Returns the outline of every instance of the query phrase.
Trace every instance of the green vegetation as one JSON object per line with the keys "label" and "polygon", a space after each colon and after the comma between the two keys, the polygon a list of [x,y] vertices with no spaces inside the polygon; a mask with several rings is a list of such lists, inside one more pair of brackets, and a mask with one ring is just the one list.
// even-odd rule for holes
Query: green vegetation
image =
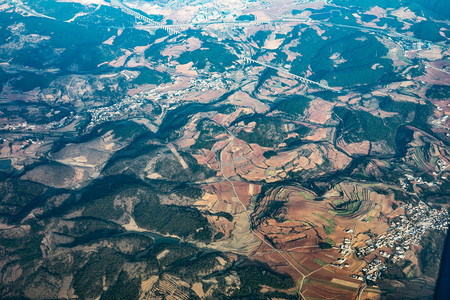
{"label": "green vegetation", "polygon": [[415,36],[416,37],[420,39],[427,40],[433,42],[438,42],[444,40],[445,38],[440,35],[440,26],[437,24],[433,22],[429,21],[425,21],[418,23],[414,24],[411,28]]}
{"label": "green vegetation", "polygon": [[200,134],[196,140],[194,145],[191,146],[191,149],[211,149],[214,144],[218,141],[214,138],[221,133],[225,133],[225,129],[221,126],[214,122],[208,119],[203,119],[198,122],[197,126],[197,130],[200,131]]}
{"label": "green vegetation", "polygon": [[420,242],[421,247],[422,245],[422,250],[419,255],[419,258],[421,269],[424,274],[433,278],[437,278],[439,271],[441,259],[446,239],[445,240],[445,235],[442,231],[433,230],[426,234]]}
{"label": "green vegetation", "polygon": [[267,159],[269,159],[270,158],[278,155],[275,151],[271,150],[269,150],[265,152],[264,151],[263,156]]}
{"label": "green vegetation", "polygon": [[362,14],[361,17],[361,21],[364,22],[370,22],[378,18],[376,17],[378,16],[367,14]]}
{"label": "green vegetation", "polygon": [[250,117],[249,117],[242,120],[245,124],[249,124],[251,122],[255,122],[256,124],[253,132],[248,132],[241,130],[237,135],[238,138],[243,140],[249,143],[255,143],[261,146],[266,147],[277,147],[279,143],[283,141],[287,135],[284,128],[284,121],[274,118],[268,117],[261,115],[255,115]]}
{"label": "green vegetation", "polygon": [[294,60],[291,67],[290,71],[295,74],[299,75],[303,75],[305,73],[309,66],[313,57],[324,43],[320,37],[317,34],[315,30],[309,28],[301,33],[301,38],[299,39],[299,43],[296,47],[292,47],[288,50],[298,53],[301,53],[302,55]]}
{"label": "green vegetation", "polygon": [[59,233],[73,237],[77,238],[78,237],[83,237],[89,234],[95,233],[107,230],[115,231],[124,230],[120,225],[104,220],[92,218],[79,217],[79,218],[70,219],[71,223],[70,227],[65,226],[59,232]]}
{"label": "green vegetation", "polygon": [[260,221],[265,219],[269,217],[273,218],[278,221],[278,222],[283,221],[278,215],[281,209],[285,206],[286,202],[287,201],[279,201],[273,200],[265,207],[263,211],[256,216],[255,217],[255,223],[259,223]]}
{"label": "green vegetation", "polygon": [[442,184],[440,186],[440,190],[442,194],[450,194],[450,181],[448,180],[444,180]]}
{"label": "green vegetation", "polygon": [[[6,73],[3,69],[0,69],[0,92],[2,92],[5,84],[11,79],[14,77],[14,76],[15,75]],[[0,34],[1,36],[1,31]]]}
{"label": "green vegetation", "polygon": [[45,103],[39,102],[32,104],[25,102],[16,102],[14,105],[10,104],[0,104],[0,112],[2,115],[12,119],[20,118],[26,120],[27,123],[32,124],[47,124],[53,122],[57,122],[66,117],[70,117],[70,110],[64,107],[52,106]]}
{"label": "green vegetation", "polygon": [[201,188],[191,185],[185,184],[187,183],[182,183],[173,190],[174,193],[181,197],[186,197],[195,199],[199,198],[203,195],[203,191]]}
{"label": "green vegetation", "polygon": [[236,106],[231,104],[225,104],[217,107],[217,112],[223,114],[230,114],[236,111]]}
{"label": "green vegetation", "polygon": [[126,122],[110,123],[105,123],[101,125],[107,125],[103,127],[106,130],[113,130],[114,137],[121,140],[126,140],[130,141],[141,135],[146,133],[148,130],[144,125],[140,124],[130,121],[124,121]]}
{"label": "green vegetation", "polygon": [[314,258],[313,261],[319,265],[323,267],[327,265],[328,264],[324,262],[317,258]]}
{"label": "green vegetation", "polygon": [[28,181],[25,181],[13,178],[9,178],[4,181],[0,182],[0,208],[1,208],[3,217],[12,222],[17,221],[24,217],[34,208],[42,204],[43,199],[48,194],[48,189],[44,186],[40,184]]}
{"label": "green vegetation", "polygon": [[149,32],[141,30],[137,30],[133,28],[125,28],[121,34],[115,37],[113,42],[113,46],[118,49],[131,49],[137,46],[145,46],[153,43],[155,39],[159,37],[159,32],[158,30],[158,34],[152,35]]}
{"label": "green vegetation", "polygon": [[330,18],[331,14],[330,12],[325,12],[323,13],[317,13],[311,14],[310,18],[313,20],[326,20]]}
{"label": "green vegetation", "polygon": [[195,239],[202,240],[210,240],[213,233],[209,226],[206,218],[196,209],[192,209],[184,207],[163,205],[160,203],[156,193],[148,187],[133,179],[123,176],[117,176],[106,178],[97,182],[84,192],[81,200],[77,203],[77,207],[85,207],[82,215],[114,221],[122,217],[125,213],[124,206],[116,203],[130,199],[137,204],[134,209],[134,218],[139,226],[145,228],[158,231],[164,234],[174,234],[183,237],[191,236]]}
{"label": "green vegetation", "polygon": [[450,19],[450,5],[448,1],[444,0],[411,0],[411,4],[407,2],[413,11],[420,15],[424,14],[425,16],[429,16],[435,19],[447,20]]}
{"label": "green vegetation", "polygon": [[341,124],[342,128],[342,133],[345,141],[348,143],[360,142],[366,140],[375,142],[376,141],[385,141],[389,146],[394,147],[395,145],[395,130],[400,124],[400,119],[393,117],[383,119],[376,117],[369,113],[364,111],[354,111],[341,107],[337,107],[333,110],[342,122]]}
{"label": "green vegetation", "polygon": [[442,100],[446,100],[450,98],[450,86],[446,85],[432,85],[426,92],[426,97],[430,99]]}
{"label": "green vegetation", "polygon": [[248,14],[244,15],[241,15],[236,18],[236,21],[252,21],[256,20],[256,17],[252,14]]}
{"label": "green vegetation", "polygon": [[394,202],[393,202],[391,206],[393,210],[396,210],[398,208],[398,204]]}
{"label": "green vegetation", "polygon": [[419,146],[417,146],[413,148],[414,150],[412,157],[414,161],[414,162],[418,168],[425,170],[427,169],[425,156],[423,151],[421,147]]}
{"label": "green vegetation", "polygon": [[[214,175],[214,171],[208,168],[207,166],[199,165],[195,158],[190,154],[181,152],[180,154],[181,156],[188,166],[188,168],[184,169],[178,159],[171,153],[167,153],[166,155],[162,155],[156,162],[154,171],[169,180],[178,182],[179,183],[187,182],[193,180],[204,179]],[[176,189],[179,187],[178,185]]]}
{"label": "green vegetation", "polygon": [[39,13],[45,14],[45,15],[56,18],[59,20],[68,20],[74,17],[78,12],[92,13],[95,8],[91,6],[88,6],[77,3],[67,3],[55,1],[41,0],[25,0],[24,3],[29,7]]}
{"label": "green vegetation", "polygon": [[[303,76],[304,76],[309,67],[313,72],[311,79],[319,81],[324,78],[330,85],[339,86],[350,86],[360,84],[370,84],[387,81],[395,80],[392,65],[392,61],[383,57],[388,53],[388,49],[372,35],[340,28],[327,30],[326,35],[328,39],[318,36],[315,30],[308,28],[301,35],[298,45],[289,49],[291,51],[302,54],[292,62],[291,72]],[[330,57],[337,56],[342,58],[343,62],[338,64]]]}
{"label": "green vegetation", "polygon": [[[391,197],[394,192],[396,201],[413,202],[421,198],[432,206],[450,202],[450,180],[440,179],[436,186],[417,185],[412,192],[412,183],[407,186],[409,194],[396,186],[405,173],[434,182],[434,177],[419,169],[438,165],[429,136],[423,135],[421,147],[411,146],[416,127],[439,139],[442,133],[434,133],[427,123],[434,110],[433,103],[398,102],[389,97],[370,96],[374,90],[400,78],[398,74],[414,81],[426,71],[419,59],[407,59],[399,51],[398,57],[409,65],[418,65],[401,72],[405,64],[394,66],[379,32],[353,29],[338,24],[356,25],[358,13],[364,22],[376,21],[376,16],[368,14],[368,7],[388,7],[386,16],[376,24],[406,35],[406,30],[400,29],[410,21],[392,17],[393,7],[408,7],[426,21],[411,26],[415,37],[445,45],[445,37],[441,36],[440,28],[450,29],[438,16],[448,15],[448,0],[335,0],[319,10],[309,9],[313,20],[329,20],[297,25],[290,31],[271,32],[268,25],[251,32],[249,49],[238,37],[245,33],[247,29],[235,27],[236,36],[218,40],[220,34],[208,37],[210,31],[201,29],[183,31],[183,35],[170,35],[160,28],[153,33],[134,28],[137,20],[116,8],[107,5],[81,5],[56,0],[23,0],[26,5],[56,19],[24,16],[12,10],[0,14],[0,60],[6,63],[0,69],[0,91],[5,87],[0,115],[4,124],[25,122],[42,126],[27,130],[5,131],[1,144],[11,158],[0,159],[0,255],[6,264],[1,266],[5,274],[0,282],[0,297],[55,299],[69,282],[74,294],[81,299],[138,299],[140,296],[168,297],[184,295],[197,300],[191,284],[201,282],[207,298],[227,299],[298,299],[295,282],[286,274],[279,274],[267,265],[251,261],[244,256],[203,248],[206,243],[219,241],[227,247],[230,233],[219,226],[228,226],[237,221],[232,214],[195,208],[205,190],[228,194],[222,187],[216,170],[200,165],[191,153],[198,154],[212,148],[230,129],[235,137],[265,147],[263,158],[280,160],[281,150],[309,158],[318,164],[312,169],[299,171],[296,160],[279,167],[289,176],[278,182],[258,185],[259,197],[251,196],[250,205],[257,214],[252,214],[250,233],[268,219],[289,226],[286,184],[300,188],[296,196],[325,206],[308,216],[316,224],[298,223],[298,228],[316,233],[297,239],[310,238],[311,251],[336,252],[334,216],[354,218],[367,206],[359,200],[370,196],[365,192],[354,192],[348,202],[338,182],[375,181],[390,183],[385,186],[370,184],[370,190]],[[236,88],[207,103],[192,93],[186,96],[193,102],[146,99],[140,108],[112,118],[156,119],[157,133],[132,121],[103,122],[91,109],[118,104],[140,85],[171,83],[174,65],[161,53],[187,43],[190,36],[200,40],[200,47],[171,58],[181,64],[192,63],[199,73],[200,80],[212,72],[227,72],[225,87]],[[242,87],[250,69],[235,66],[236,54],[248,50],[260,59],[273,59],[270,63],[285,68],[291,65],[291,72],[329,85],[344,87],[341,92],[321,91],[304,94],[303,84],[291,88],[286,80],[274,82],[278,70],[263,67],[256,82]],[[419,264],[404,270],[411,261],[397,262],[403,281],[418,275],[436,278],[445,237],[440,231],[426,234],[420,248]],[[339,157],[327,142],[306,139],[304,137],[317,128],[333,130],[334,136],[347,142],[371,141],[370,157],[355,157],[346,169],[331,161]],[[305,118],[316,97],[335,103],[332,119],[318,127]],[[124,67],[113,67],[110,63],[138,46],[145,50],[145,61],[169,67],[169,74],[159,70],[164,68],[130,67],[140,54],[136,51],[125,59]],[[76,176],[74,168],[51,162],[85,156],[99,173]],[[270,109],[258,115],[260,106],[241,109],[247,104],[234,105],[230,95],[244,91]],[[427,86],[426,98],[430,101],[450,98],[450,88],[444,85]],[[358,289],[311,277],[303,280],[308,290],[319,285],[356,292]],[[197,124],[195,144],[187,149],[180,140],[188,125]],[[209,118],[241,113],[227,129]],[[140,295],[142,281],[158,277],[158,282],[148,295]],[[73,127],[80,132],[44,129],[48,123],[61,121],[61,126]],[[277,49],[262,49],[272,35],[284,42]],[[250,22],[257,19],[253,14],[236,15],[236,22]],[[122,225],[134,220],[143,232],[126,230]],[[285,96],[269,95],[274,89],[289,95],[300,88],[302,95]],[[310,271],[288,252],[289,260],[310,275]],[[169,277],[174,276],[186,282],[172,289]],[[139,76],[128,81],[122,71],[139,71]],[[318,258],[314,258],[313,269],[328,264]],[[408,88],[399,88],[396,93],[415,96]],[[76,185],[76,189],[57,189],[50,186]],[[177,146],[181,159],[171,151],[170,143]],[[270,235],[264,236],[270,244],[280,243]],[[154,20],[165,21],[162,15],[149,15]],[[39,181],[43,177],[48,187],[25,179]],[[104,147],[112,136],[115,147]],[[377,220],[373,216],[365,216],[370,225]],[[51,234],[50,250],[43,245]],[[278,270],[283,261],[271,261]],[[38,89],[46,89],[44,94],[34,95]],[[399,202],[390,204],[399,211]],[[351,102],[343,98],[356,95]],[[339,191],[342,196],[329,198]],[[92,119],[96,127],[87,126]],[[450,30],[441,33],[450,37]],[[20,97],[21,92],[33,92]],[[294,15],[305,11],[292,11]]]}
{"label": "green vegetation", "polygon": [[88,189],[83,193],[81,201],[79,202],[77,206],[85,206],[83,212],[83,216],[87,216],[109,220],[119,220],[125,212],[123,207],[114,204],[115,200],[121,199],[132,198],[136,196],[139,190],[139,186],[134,185],[130,180],[125,178],[115,177],[96,182]]}
{"label": "green vegetation", "polygon": [[330,235],[330,234],[334,233],[335,230],[334,227],[326,225],[323,225],[323,228],[326,235]]}
{"label": "green vegetation", "polygon": [[287,275],[277,273],[272,270],[267,266],[262,264],[254,264],[250,265],[244,265],[235,269],[240,279],[241,283],[241,288],[232,296],[241,297],[255,297],[256,295],[260,295],[261,286],[263,285],[271,287],[278,289],[288,289],[294,287],[295,283],[292,278]]}
{"label": "green vegetation", "polygon": [[98,253],[92,256],[86,264],[78,271],[74,274],[73,285],[75,292],[79,297],[84,299],[89,298],[95,298],[103,293],[103,277],[105,277],[105,282],[108,286],[114,282],[116,274],[118,274],[125,260],[125,256],[111,249],[105,248]]}
{"label": "green vegetation", "polygon": [[322,249],[330,249],[334,246],[330,243],[326,242],[319,242],[319,248]]}
{"label": "green vegetation", "polygon": [[203,165],[199,165],[196,159],[188,153],[179,151],[180,155],[186,163],[189,168],[184,169],[177,157],[168,148],[156,143],[151,139],[149,139],[149,135],[143,135],[137,139],[126,148],[120,151],[111,159],[102,171],[103,175],[108,176],[127,174],[141,178],[145,178],[150,170],[146,169],[149,160],[154,160],[153,171],[159,173],[165,179],[157,180],[146,179],[147,184],[152,185],[157,191],[175,193],[181,196],[196,198],[202,194],[202,191],[193,185],[188,184],[188,182],[205,179],[215,175],[214,171]]}
{"label": "green vegetation", "polygon": [[76,23],[81,24],[98,25],[103,26],[107,28],[120,24],[124,27],[132,27],[135,23],[135,17],[113,7],[108,6],[104,5],[100,5],[102,6],[97,7],[94,12],[87,15],[79,16]]}
{"label": "green vegetation", "polygon": [[334,242],[331,238],[327,237],[325,238],[325,242],[333,246],[337,245],[336,244],[336,242]]}
{"label": "green vegetation", "polygon": [[159,85],[165,83],[167,83],[171,81],[170,76],[168,73],[164,73],[154,70],[146,68],[141,68],[143,69],[139,69],[140,73],[138,77],[133,80],[133,83],[138,85],[147,84],[154,84]]}
{"label": "green vegetation", "polygon": [[417,277],[417,272],[416,265],[413,265],[409,271],[406,275],[406,279],[409,279],[410,280],[416,277]]}
{"label": "green vegetation", "polygon": [[260,47],[264,46],[264,44],[267,38],[271,33],[271,31],[265,31],[261,30],[257,32],[252,36],[251,35],[251,39],[255,41],[258,46],[258,47],[262,48]]}
{"label": "green vegetation", "polygon": [[9,170],[11,166],[11,160],[9,159],[3,159],[1,160],[0,161],[0,170]]}
{"label": "green vegetation", "polygon": [[[384,119],[388,127],[389,126],[393,126],[390,128],[395,128],[394,123],[407,123],[426,131],[429,131],[429,127],[428,120],[429,116],[433,113],[433,109],[434,105],[430,102],[428,102],[424,105],[414,103],[406,102],[395,101],[388,97],[379,98],[379,107],[383,110],[389,112],[395,112],[399,114],[399,118],[390,118]],[[392,121],[387,123],[386,120]],[[411,116],[415,117],[411,120]]]}
{"label": "green vegetation", "polygon": [[213,233],[209,226],[207,219],[197,210],[172,205],[170,206],[160,204],[156,196],[149,193],[147,193],[140,203],[136,205],[134,212],[134,216],[137,224],[141,227],[153,230],[155,230],[164,234],[174,234],[181,237],[188,237],[190,236],[197,240],[207,241],[211,239]]}
{"label": "green vegetation", "polygon": [[[154,44],[151,45],[144,53],[144,54],[147,59],[151,59],[153,61],[160,62],[164,62],[168,61],[168,56],[165,56],[161,54],[164,50],[166,46],[166,45],[163,41],[162,43]],[[158,31],[155,32],[158,33]]]}
{"label": "green vegetation", "polygon": [[117,280],[106,292],[102,294],[100,300],[123,300],[121,299],[131,300],[138,299],[140,290],[140,280],[137,278],[131,280],[125,271],[121,271]]}
{"label": "green vegetation", "polygon": [[186,258],[195,256],[200,250],[190,244],[186,243],[180,243],[178,244],[160,244],[154,247],[146,256],[156,257],[157,255],[166,250],[168,250],[164,256],[158,260],[160,267],[166,267],[178,261],[185,260]]}
{"label": "green vegetation", "polygon": [[176,60],[181,64],[185,64],[193,61],[195,67],[201,69],[206,69],[208,61],[210,66],[210,71],[215,72],[224,72],[228,67],[232,66],[237,57],[229,52],[227,48],[221,44],[210,42],[202,42],[202,48],[192,51],[188,51],[181,54]]}
{"label": "green vegetation", "polygon": [[353,26],[358,25],[357,20],[357,18],[352,14],[352,10],[342,10],[338,12],[333,11],[328,21],[335,24],[340,24]]}
{"label": "green vegetation", "polygon": [[[327,222],[330,226],[335,227],[336,225],[336,223],[332,220],[330,220],[316,213],[311,213],[314,215],[319,217],[323,220]],[[332,203],[336,205],[336,203],[334,202]],[[343,203],[343,202],[344,201],[340,202]]]}
{"label": "green vegetation", "polygon": [[221,110],[222,106],[218,108],[213,106],[197,103],[192,103],[179,106],[174,109],[168,111],[165,116],[159,128],[158,133],[161,138],[167,139],[171,139],[177,136],[177,131],[187,124],[190,119],[192,115],[203,112],[207,112],[217,110]]}
{"label": "green vegetation", "polygon": [[394,194],[394,198],[396,201],[400,201],[408,203],[415,199],[409,195],[405,192],[398,190],[394,189],[396,190],[393,190]]}
{"label": "green vegetation", "polygon": [[17,257],[21,265],[25,268],[31,268],[35,267],[37,260],[42,258],[41,243],[43,236],[42,229],[43,229],[42,225],[41,225],[36,222],[28,222],[27,226],[30,225],[30,229],[29,233],[25,233],[23,237],[19,238],[8,237],[0,236],[0,244],[2,247],[3,256],[4,255],[11,257]]}
{"label": "green vegetation", "polygon": [[29,72],[22,72],[20,77],[16,77],[12,82],[12,87],[17,90],[21,90],[23,92],[27,92],[32,90],[36,88],[44,89],[49,87],[50,83],[57,78],[57,74],[37,74]]}
{"label": "green vegetation", "polygon": [[318,97],[326,101],[332,102],[338,99],[339,94],[333,91],[327,90],[323,90],[325,91],[318,91],[311,94],[315,97]]}
{"label": "green vegetation", "polygon": [[[50,37],[41,42],[28,45],[16,50],[13,56],[10,50],[0,52],[0,58],[8,58],[11,63],[36,69],[52,69],[57,70],[55,74],[34,74],[30,72],[22,72],[24,77],[11,82],[25,91],[38,87],[46,87],[57,76],[69,73],[83,73],[88,72],[97,73],[110,67],[106,65],[98,67],[102,63],[110,61],[123,54],[122,49],[131,49],[137,46],[145,46],[153,43],[157,38],[168,35],[164,30],[157,30],[153,36],[145,31],[127,28],[119,35],[115,37],[113,46],[102,43],[116,34],[109,27],[121,24],[125,27],[131,27],[136,22],[133,17],[117,9],[102,5],[97,8],[71,3],[60,3],[52,1],[33,1],[29,4],[39,11],[44,9],[46,14],[55,15],[56,20],[34,17],[25,18],[20,22],[25,26],[22,35],[33,34]],[[12,35],[6,25],[4,32],[0,32],[0,38],[4,35],[9,35],[9,42],[18,42],[21,35]],[[78,16],[75,22],[62,22],[62,20],[71,19],[77,12],[90,12],[86,15]],[[14,19],[6,21],[13,24]]]}
{"label": "green vegetation", "polygon": [[382,27],[387,26],[385,27],[391,28],[397,31],[401,31],[402,27],[404,26],[402,22],[399,21],[395,18],[380,18],[380,21],[376,22],[377,26]]}
{"label": "green vegetation", "polygon": [[256,94],[268,79],[269,79],[273,76],[277,75],[277,71],[271,68],[265,68],[258,78],[258,82],[254,89],[253,93]]}
{"label": "green vegetation", "polygon": [[59,151],[68,143],[75,143],[79,144],[89,142],[101,137],[110,131],[112,131],[114,135],[114,138],[120,139],[122,141],[131,141],[139,136],[148,132],[147,128],[143,125],[132,121],[118,121],[116,122],[106,122],[99,125],[93,128],[90,132],[79,137],[73,140],[62,140],[57,143],[52,150],[54,153]]}
{"label": "green vegetation", "polygon": [[184,258],[173,263],[169,266],[170,272],[188,280],[194,280],[202,275],[210,274],[216,270],[220,265],[218,258],[222,258],[226,263],[229,267],[229,261],[227,257],[223,254],[219,252],[201,252],[193,256]]}
{"label": "green vegetation", "polygon": [[274,108],[275,109],[290,115],[297,116],[295,115],[303,116],[305,111],[309,106],[310,101],[311,103],[311,99],[304,96],[299,95],[295,95],[287,98],[277,103]]}
{"label": "green vegetation", "polygon": [[346,202],[342,199],[337,199],[332,202],[335,206],[336,205]]}
{"label": "green vegetation", "polygon": [[[323,78],[333,85],[342,86],[349,86],[357,84],[364,84],[375,83],[383,79],[387,75],[391,74],[393,70],[391,61],[384,58],[388,51],[374,36],[366,34],[353,33],[336,40],[333,42],[328,43],[321,47],[311,61],[311,69],[317,74],[313,77],[317,80]],[[334,68],[330,57],[337,52],[346,61]],[[377,63],[379,65],[374,68]]]}
{"label": "green vegetation", "polygon": [[[98,69],[97,67],[100,63],[111,60],[114,54],[108,50],[109,46],[101,44],[111,36],[106,27],[100,28],[94,30],[72,23],[61,22],[44,18],[38,18],[30,17],[22,20],[25,26],[25,32],[22,34],[37,34],[50,37],[50,40],[40,44],[30,52],[30,48],[26,47],[20,50],[14,57],[15,61],[14,63],[37,68],[51,67],[61,69],[62,71],[79,72]],[[47,49],[55,49],[53,48],[64,49],[60,54],[53,53],[49,53]]]}
{"label": "green vegetation", "polygon": [[361,201],[357,200],[351,200],[353,201],[348,201],[334,206],[334,210],[337,214],[339,216],[349,216],[354,214],[359,208],[361,204]]}

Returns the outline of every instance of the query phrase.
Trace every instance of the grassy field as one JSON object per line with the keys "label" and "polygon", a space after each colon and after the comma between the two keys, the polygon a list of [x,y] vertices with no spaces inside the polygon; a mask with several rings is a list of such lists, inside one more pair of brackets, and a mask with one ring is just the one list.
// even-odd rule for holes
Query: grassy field
{"label": "grassy field", "polygon": [[328,264],[324,262],[317,258],[314,258],[313,261],[319,265],[323,267],[327,265]]}
{"label": "grassy field", "polygon": [[427,168],[424,161],[424,155],[423,151],[421,147],[414,147],[415,152],[413,156],[413,159],[415,163],[417,166],[418,167],[423,169],[427,169]]}
{"label": "grassy field", "polygon": [[311,213],[316,216],[317,216],[322,219],[328,223],[329,223],[330,226],[335,227],[336,225],[336,223],[335,222],[324,217],[316,213]]}
{"label": "grassy field", "polygon": [[336,211],[338,216],[349,216],[355,213],[359,208],[361,204],[361,201],[359,201],[355,200],[347,205],[346,206],[345,210],[334,210]]}
{"label": "grassy field", "polygon": [[326,235],[330,235],[330,234],[334,233],[335,229],[334,231],[334,227],[329,226],[325,225],[323,225],[323,228]]}
{"label": "grassy field", "polygon": [[325,242],[333,246],[337,245],[335,244],[337,243],[333,241],[335,240],[330,239],[332,238],[326,237],[325,240]]}

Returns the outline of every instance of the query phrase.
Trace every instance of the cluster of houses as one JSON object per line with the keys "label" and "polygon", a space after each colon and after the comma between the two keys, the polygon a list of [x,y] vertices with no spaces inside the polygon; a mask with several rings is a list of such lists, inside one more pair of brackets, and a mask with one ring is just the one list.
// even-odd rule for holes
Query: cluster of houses
{"label": "cluster of houses", "polygon": [[[348,256],[353,253],[362,258],[378,250],[378,254],[362,270],[364,277],[354,273],[349,277],[363,281],[364,279],[374,282],[379,279],[382,273],[387,267],[385,261],[388,258],[393,264],[405,259],[406,252],[410,249],[413,244],[418,245],[427,231],[432,230],[438,230],[445,231],[448,229],[449,219],[448,211],[444,208],[439,209],[433,208],[421,201],[417,204],[408,203],[401,206],[404,210],[405,214],[395,218],[390,222],[390,226],[386,233],[379,235],[372,234],[372,237],[366,240],[364,247],[356,247],[352,248],[350,239],[346,238],[340,246],[340,253],[343,257],[331,265],[341,268],[350,266],[343,264]],[[346,232],[352,234],[353,230],[347,228]]]}
{"label": "cluster of houses", "polygon": [[167,106],[159,100],[163,100],[167,103],[175,103],[181,101],[185,95],[192,93],[216,90],[222,90],[226,88],[226,84],[218,74],[213,74],[210,78],[204,79],[191,79],[189,88],[178,90],[161,91],[160,86],[152,89],[126,98],[121,101],[110,106],[93,108],[88,110],[91,116],[91,121],[88,127],[92,127],[101,123],[113,120],[116,118],[121,118],[125,115],[131,113],[132,111],[142,107],[146,102],[150,101],[159,102],[164,109]]}

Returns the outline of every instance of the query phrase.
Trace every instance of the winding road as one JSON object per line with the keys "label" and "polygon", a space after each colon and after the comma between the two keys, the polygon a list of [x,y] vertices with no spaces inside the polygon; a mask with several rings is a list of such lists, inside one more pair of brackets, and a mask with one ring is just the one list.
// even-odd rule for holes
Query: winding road
{"label": "winding road", "polygon": [[[234,140],[234,136],[231,134],[228,144],[221,150],[219,155],[220,159],[220,169],[221,173],[225,180],[231,184],[235,198],[240,206],[242,207],[248,218],[249,223],[251,224],[251,218],[250,214],[248,210],[242,202],[239,197],[238,193],[237,193],[233,182],[224,174],[223,169],[223,154],[227,149],[233,145]],[[260,234],[257,230],[252,230],[250,226],[250,232],[262,242],[270,248],[275,252],[279,254],[292,268],[302,276],[302,284],[306,276],[288,259],[286,257],[281,251],[265,240],[265,238],[260,236],[261,232]],[[299,289],[299,294],[302,299],[306,299],[301,292],[301,285]]]}

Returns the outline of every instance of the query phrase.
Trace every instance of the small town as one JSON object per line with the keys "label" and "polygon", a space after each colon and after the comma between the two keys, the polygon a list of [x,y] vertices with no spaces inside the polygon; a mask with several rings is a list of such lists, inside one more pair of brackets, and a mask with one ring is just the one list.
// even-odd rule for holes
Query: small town
{"label": "small town", "polygon": [[[123,118],[124,115],[128,115],[132,113],[141,111],[142,106],[150,101],[153,102],[159,102],[164,110],[166,107],[165,102],[170,103],[179,102],[186,97],[193,94],[214,91],[224,90],[227,85],[220,75],[215,74],[206,79],[191,79],[189,82],[189,87],[185,89],[169,90],[164,90],[160,87],[156,87],[146,91],[141,92],[132,96],[129,96],[113,105],[100,107],[89,109],[88,112],[91,116],[91,120],[88,127],[90,128],[105,122],[114,120],[118,118]],[[162,98],[166,101],[161,102]]]}
{"label": "small town", "polygon": [[342,264],[345,260],[353,251],[358,257],[362,258],[378,250],[378,254],[366,267],[362,269],[364,277],[357,274],[353,274],[349,277],[356,279],[374,282],[378,280],[383,272],[387,267],[385,262],[386,258],[395,263],[405,259],[405,252],[410,249],[411,245],[419,245],[424,235],[431,230],[447,231],[449,220],[448,211],[444,208],[440,209],[433,208],[421,201],[416,205],[408,203],[401,206],[404,210],[405,214],[391,220],[389,229],[385,234],[366,240],[366,247],[360,248],[356,247],[352,249],[350,240],[345,238],[340,247],[340,253],[343,257],[333,266],[342,268]]}

